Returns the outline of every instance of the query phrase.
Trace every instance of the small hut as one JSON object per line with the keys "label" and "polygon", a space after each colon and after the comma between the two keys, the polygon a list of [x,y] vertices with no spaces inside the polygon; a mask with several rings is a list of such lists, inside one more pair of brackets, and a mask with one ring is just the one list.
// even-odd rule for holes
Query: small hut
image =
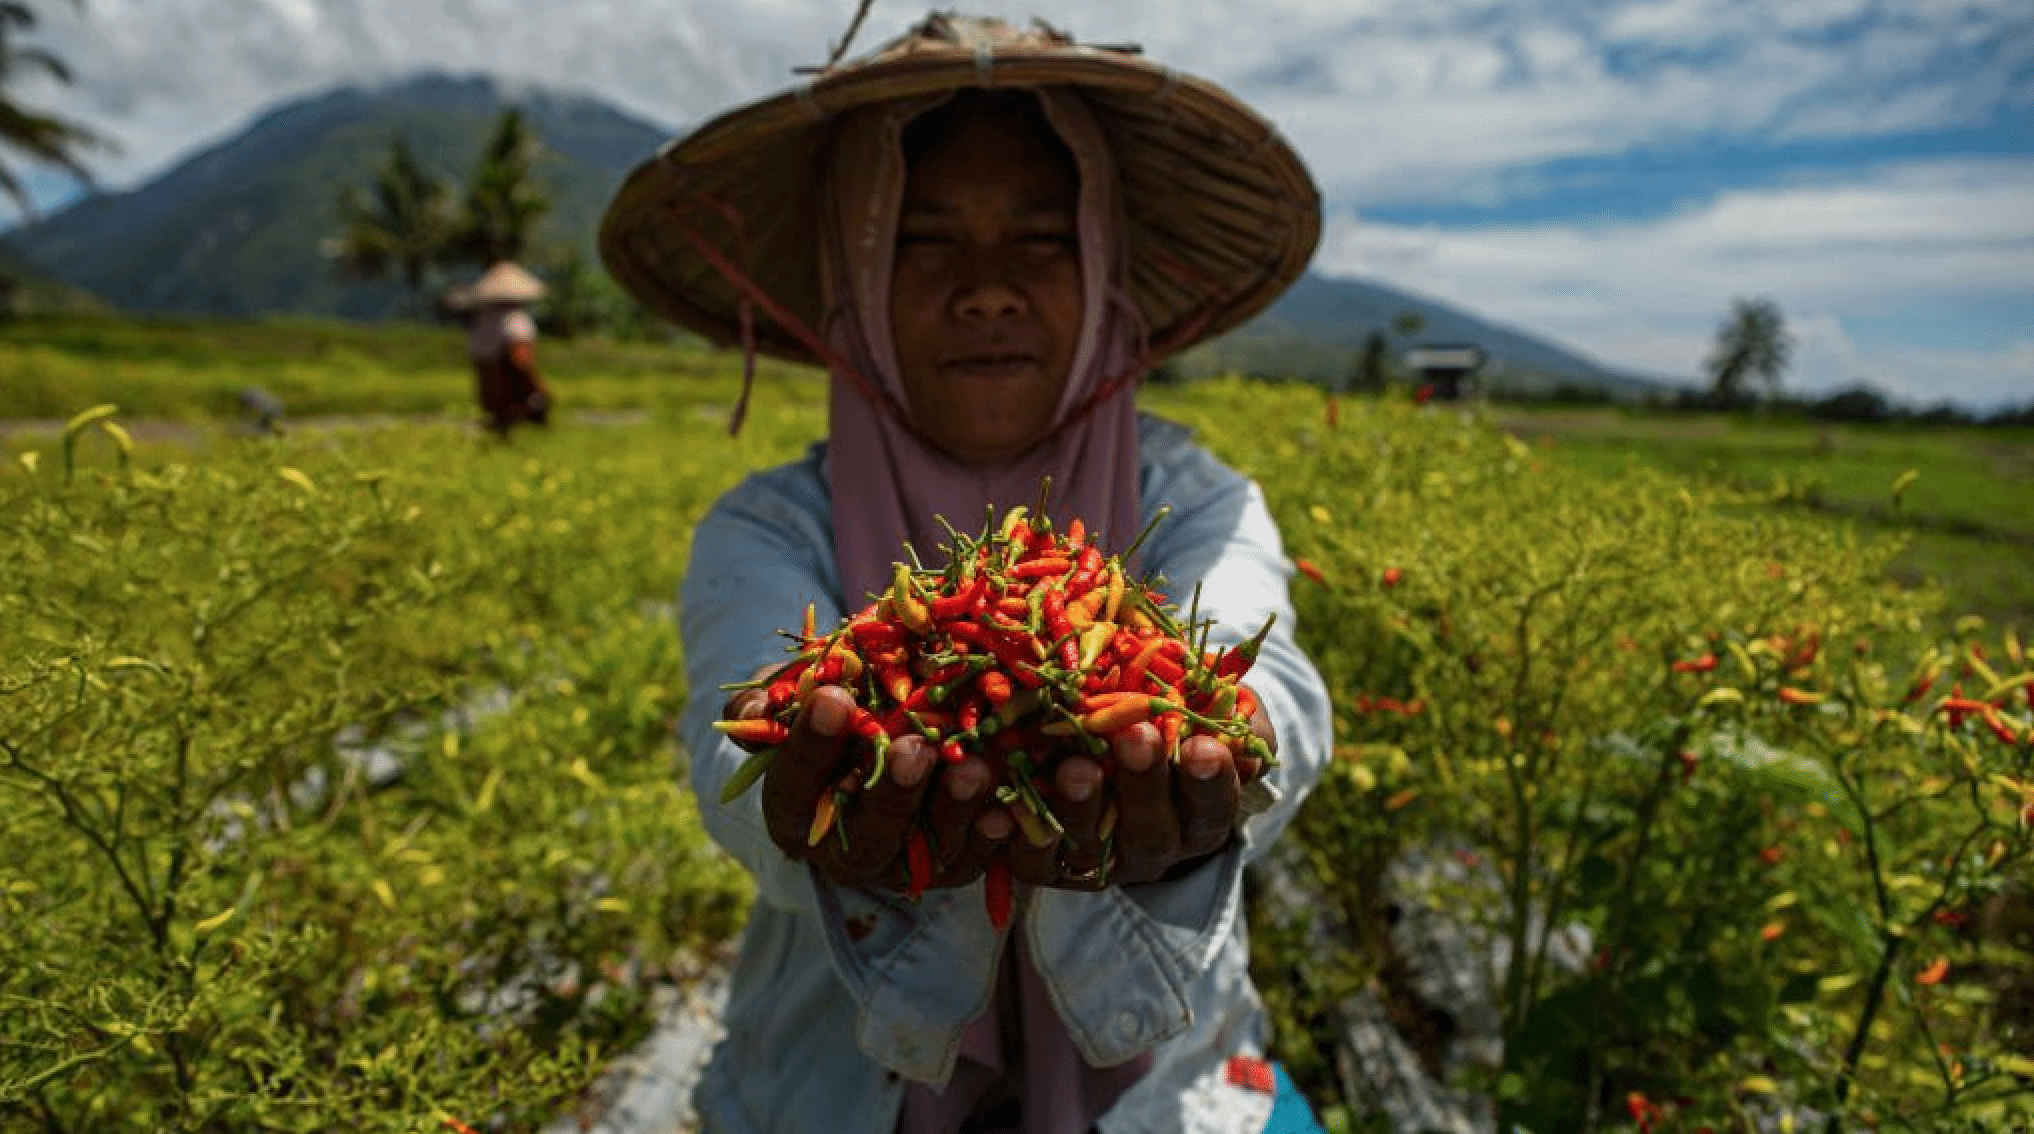
{"label": "small hut", "polygon": [[1429,390],[1431,400],[1456,401],[1466,396],[1488,360],[1486,353],[1474,344],[1421,344],[1410,349],[1405,356],[1405,366],[1417,384]]}

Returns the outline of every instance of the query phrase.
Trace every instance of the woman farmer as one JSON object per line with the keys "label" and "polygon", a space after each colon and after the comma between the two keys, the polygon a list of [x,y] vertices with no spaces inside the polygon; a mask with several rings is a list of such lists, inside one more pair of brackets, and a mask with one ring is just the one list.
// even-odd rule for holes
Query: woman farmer
{"label": "woman farmer", "polygon": [[525,308],[545,298],[545,284],[515,263],[503,262],[493,265],[462,297],[473,313],[469,331],[469,356],[475,370],[479,401],[489,429],[505,438],[514,425],[523,422],[547,424],[551,397],[535,366],[536,324]]}
{"label": "woman farmer", "polygon": [[[1301,271],[1318,235],[1318,198],[1299,160],[1267,124],[1218,89],[1112,50],[1081,47],[1054,31],[937,15],[870,57],[708,124],[632,174],[602,224],[603,257],[618,280],[650,307],[711,337],[829,370],[829,436],[802,460],[752,476],[718,501],[698,527],[680,601],[691,694],[681,725],[706,829],[756,876],[758,892],[716,1048],[694,1098],[710,1132],[1260,1131],[1271,1111],[1262,1007],[1247,974],[1240,871],[1275,840],[1327,760],[1331,719],[1321,679],[1294,643],[1282,543],[1256,485],[1216,461],[1185,429],[1136,412],[1133,384],[1158,359],[1259,310]],[[1101,860],[1102,767],[1069,757],[1049,787],[1067,837],[1033,846],[993,798],[984,762],[942,765],[913,737],[895,741],[885,777],[841,819],[849,838],[806,849],[806,832],[850,704],[844,691],[825,689],[805,708],[761,788],[721,805],[721,787],[746,756],[711,726],[759,707],[715,690],[784,661],[779,629],[812,602],[824,626],[884,587],[903,541],[934,548],[941,514],[959,524],[1034,499],[1049,474],[1059,519],[1079,517],[1116,547],[1171,504],[1140,560],[1183,593],[1198,584],[1222,645],[1279,616],[1253,673],[1259,729],[1280,756],[1268,771],[1212,742],[1188,743],[1175,767],[1149,724],[1126,730],[1114,744],[1115,859]],[[937,885],[914,904],[898,895],[904,830],[922,815],[939,850]],[[1016,916],[999,932],[983,909],[983,863],[1007,846],[1019,884]]]}

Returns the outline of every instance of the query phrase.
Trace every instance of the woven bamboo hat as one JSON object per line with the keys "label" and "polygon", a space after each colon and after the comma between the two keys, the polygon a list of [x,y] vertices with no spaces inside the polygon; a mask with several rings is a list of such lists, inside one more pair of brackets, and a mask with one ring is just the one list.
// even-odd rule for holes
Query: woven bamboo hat
{"label": "woven bamboo hat", "polygon": [[467,304],[502,303],[534,303],[543,299],[547,293],[546,284],[515,263],[505,261],[494,264],[469,288],[465,290],[463,298]]}
{"label": "woven bamboo hat", "polygon": [[606,210],[600,230],[601,255],[613,278],[651,310],[722,345],[739,341],[747,304],[767,315],[752,328],[757,352],[800,363],[818,362],[804,329],[821,326],[823,311],[817,235],[831,127],[841,113],[875,103],[961,88],[1075,87],[1092,106],[1117,158],[1128,222],[1129,292],[1145,316],[1155,359],[1235,326],[1270,303],[1304,271],[1319,238],[1320,196],[1299,156],[1270,123],[1219,86],[1142,59],[1136,47],[1083,45],[1040,21],[1027,30],[992,19],[934,13],[904,35],[859,60],[828,68],[791,90],[729,112],[668,145],[630,175]]}

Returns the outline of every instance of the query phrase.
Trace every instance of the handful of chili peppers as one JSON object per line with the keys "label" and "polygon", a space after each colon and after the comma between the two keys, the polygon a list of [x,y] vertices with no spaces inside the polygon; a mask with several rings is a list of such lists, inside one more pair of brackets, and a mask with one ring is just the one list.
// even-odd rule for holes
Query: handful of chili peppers
{"label": "handful of chili peppers", "polygon": [[[922,737],[948,766],[979,755],[993,771],[993,793],[1034,846],[1066,833],[1047,802],[1047,788],[1061,759],[1082,754],[1103,767],[1105,794],[1113,773],[1112,736],[1147,721],[1154,724],[1175,763],[1184,739],[1208,734],[1267,769],[1275,755],[1249,724],[1259,705],[1242,683],[1273,623],[1234,647],[1212,652],[1196,595],[1186,620],[1155,586],[1164,580],[1134,578],[1126,564],[1167,511],[1163,509],[1124,552],[1106,556],[1077,518],[1058,531],[1044,513],[1018,506],[972,538],[952,529],[943,570],[897,564],[887,593],[828,633],[819,633],[811,606],[793,643],[794,660],[762,680],[725,689],[767,689],[764,714],[715,724],[752,754],[721,791],[723,804],[739,797],[764,776],[816,688],[831,684],[847,689],[856,701],[834,787],[817,801],[808,844],[846,835],[839,816],[882,779],[891,742],[911,733]],[[906,837],[907,896],[917,898],[931,882],[935,859],[922,821]],[[1004,851],[988,863],[985,879],[989,917],[999,930],[1008,923],[1012,904],[1010,863]],[[1108,803],[1101,824],[1105,870],[1117,811]]]}

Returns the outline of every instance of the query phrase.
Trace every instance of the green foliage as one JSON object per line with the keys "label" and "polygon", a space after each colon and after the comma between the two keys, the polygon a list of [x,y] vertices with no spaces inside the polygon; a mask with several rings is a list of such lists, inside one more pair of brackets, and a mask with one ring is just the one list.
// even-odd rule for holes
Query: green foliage
{"label": "green foliage", "polygon": [[1517,434],[1544,439],[1549,459],[1607,478],[1623,478],[1636,463],[1726,488],[1732,496],[1858,519],[1866,530],[1906,538],[1906,545],[1887,565],[1892,577],[1911,583],[1931,578],[1945,582],[1957,613],[1979,613],[2000,626],[2034,634],[2034,575],[2023,567],[2034,545],[2034,432],[2008,428],[1824,425],[1702,414],[1540,413],[1506,410],[1500,424]]}
{"label": "green foliage", "polygon": [[[82,151],[111,148],[109,141],[78,122],[25,108],[0,89],[0,146],[24,154],[34,161],[59,168],[81,182],[89,184],[92,178],[78,156]],[[20,46],[13,37],[35,28],[35,10],[19,0],[0,3],[0,85],[35,72],[64,86],[73,82],[73,74],[59,58],[42,48]],[[4,192],[24,215],[32,211],[30,196],[17,175],[4,164],[0,164],[0,192]]]}
{"label": "green foliage", "polygon": [[[619,450],[590,437],[510,452],[447,430],[416,430],[333,446],[248,444],[189,459],[107,445],[89,417],[62,443],[0,475],[0,923],[0,1115],[64,1129],[419,1129],[441,1117],[532,1126],[583,1087],[604,1055],[642,1033],[646,992],[676,964],[728,941],[740,921],[748,883],[701,834],[668,732],[684,690],[677,640],[664,606],[685,555],[688,523],[741,466],[702,426],[683,453],[651,439]],[[377,746],[401,761],[393,776],[363,755]]]}
{"label": "green foliage", "polygon": [[373,280],[394,272],[405,283],[414,314],[426,310],[424,291],[427,269],[445,256],[456,231],[455,188],[449,180],[432,174],[422,167],[405,139],[395,139],[381,167],[375,172],[373,187],[348,186],[341,194],[337,212],[342,229],[331,250],[342,272],[355,278]]}
{"label": "green foliage", "polygon": [[535,225],[550,209],[550,202],[535,181],[534,171],[542,146],[519,109],[511,107],[502,113],[470,176],[465,191],[458,231],[446,252],[451,259],[486,266],[499,262],[520,260],[529,245]]}
{"label": "green foliage", "polygon": [[[239,412],[238,394],[251,385],[268,390],[282,401],[290,418],[330,414],[445,414],[466,418],[474,412],[474,381],[463,333],[451,327],[373,326],[301,318],[258,321],[170,320],[137,321],[82,317],[25,317],[8,329],[9,350],[0,351],[0,418],[61,418],[90,405],[112,401],[131,417],[229,421]],[[548,337],[538,345],[538,361],[566,416],[584,410],[726,403],[731,354],[713,352],[691,337],[650,340],[581,335],[569,343]],[[758,368],[759,399],[810,400],[817,385],[812,372],[765,360]]]}
{"label": "green foliage", "polygon": [[[1468,1081],[1502,1098],[1505,1127],[1574,1131],[1607,1126],[1629,1093],[1670,1101],[1687,1125],[1732,1129],[1772,1099],[1920,1129],[1937,1114],[2027,1112],[2028,1090],[1998,1062],[2026,1045],[2025,1025],[1995,1017],[1987,982],[1918,983],[1925,963],[2027,965],[2005,941],[1961,937],[1937,915],[1974,910],[2034,853],[2027,815],[2034,760],[2025,690],[1998,685],[2024,666],[2017,644],[1989,646],[2001,669],[1987,673],[1973,637],[1931,656],[1923,634],[1932,598],[1881,583],[1891,546],[1635,468],[1613,480],[1573,471],[1467,418],[1383,402],[1326,429],[1268,423],[1312,419],[1314,399],[1235,385],[1200,388],[1188,411],[1225,454],[1264,483],[1292,551],[1325,571],[1327,587],[1296,580],[1301,635],[1336,695],[1341,760],[1295,828],[1337,905],[1359,926],[1380,921],[1376,874],[1397,851],[1449,837],[1467,839],[1503,878],[1503,900],[1462,905],[1460,917],[1494,928],[1518,960],[1497,972],[1506,1058]],[[1356,957],[1293,960],[1323,990],[1389,974],[1389,952],[1360,932]],[[2005,741],[1977,714],[1952,727],[1940,705],[1954,673],[1916,695],[1914,669],[1966,667],[1965,692],[1992,701]],[[1587,927],[1598,951],[1578,972],[1558,965],[1550,931],[1571,922]],[[1280,1039],[1312,1021],[1287,1014]]]}
{"label": "green foliage", "polygon": [[[0,476],[0,1121],[72,1129],[418,1129],[441,1120],[524,1128],[555,1112],[644,1027],[649,986],[734,933],[748,884],[701,836],[668,734],[684,681],[667,607],[694,521],[744,470],[788,459],[824,425],[810,379],[779,370],[738,442],[720,428],[734,387],[727,359],[590,342],[565,353],[640,391],[660,376],[649,425],[533,434],[507,449],[450,429],[404,428],[308,441],[135,449],[112,417],[83,414],[65,437],[24,443]],[[1294,580],[1302,639],[1331,685],[1338,759],[1288,837],[1356,935],[1348,952],[1319,956],[1290,925],[1252,926],[1278,1050],[1341,1129],[1374,1129],[1360,1099],[1338,1099],[1327,1005],[1403,975],[1379,907],[1383,868],[1407,848],[1458,839],[1504,882],[1497,899],[1465,895],[1459,915],[1493,928],[1520,961],[1499,972],[1506,1059],[1463,1072],[1462,1084],[1503,1098],[1504,1130],[1623,1129],[1633,1095],[1663,1111],[1660,1129],[1740,1130],[1797,1105],[1833,1115],[1840,1129],[1995,1129],[2029,1112],[2028,953],[2003,912],[2024,909],[2034,751],[2022,648],[1972,622],[1938,642],[1935,594],[1885,585],[1892,546],[1759,495],[1628,466],[1609,477],[1454,413],[1359,401],[1321,427],[1319,393],[1219,381],[1149,394],[1264,486],[1289,545],[1328,581]],[[78,370],[197,375],[208,357],[249,377],[301,363],[310,390],[396,380],[456,340],[446,332],[358,333],[322,324],[218,330],[46,323],[41,358],[86,358]],[[1593,957],[1565,967],[1544,927],[1586,927]]]}

